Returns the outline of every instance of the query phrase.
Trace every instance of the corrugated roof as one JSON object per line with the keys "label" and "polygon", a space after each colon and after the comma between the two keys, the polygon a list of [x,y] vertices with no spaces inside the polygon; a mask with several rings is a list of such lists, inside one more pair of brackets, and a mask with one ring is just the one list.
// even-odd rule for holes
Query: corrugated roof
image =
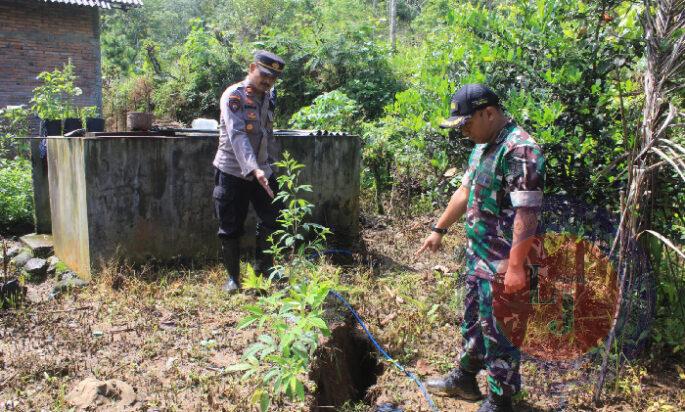
{"label": "corrugated roof", "polygon": [[128,8],[139,7],[143,5],[143,0],[41,0],[44,2],[66,4],[70,4],[84,6],[97,7],[105,9],[118,8]]}

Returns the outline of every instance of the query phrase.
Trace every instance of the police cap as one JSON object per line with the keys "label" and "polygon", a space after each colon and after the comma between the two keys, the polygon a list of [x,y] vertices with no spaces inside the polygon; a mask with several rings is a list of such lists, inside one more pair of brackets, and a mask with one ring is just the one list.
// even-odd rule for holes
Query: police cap
{"label": "police cap", "polygon": [[275,77],[279,77],[282,73],[285,63],[280,57],[273,53],[263,50],[258,50],[254,55],[254,63],[257,65],[261,72],[267,75]]}

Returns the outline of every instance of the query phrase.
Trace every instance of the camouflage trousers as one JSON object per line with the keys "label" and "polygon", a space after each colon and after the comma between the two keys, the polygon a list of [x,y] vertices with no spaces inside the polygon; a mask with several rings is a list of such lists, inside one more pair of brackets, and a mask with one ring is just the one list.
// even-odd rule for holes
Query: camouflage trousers
{"label": "camouflage trousers", "polygon": [[464,318],[461,327],[462,345],[458,360],[461,369],[475,373],[483,369],[487,369],[487,379],[489,390],[501,396],[511,396],[521,389],[520,365],[521,353],[519,348],[522,343],[529,314],[526,303],[528,292],[509,295],[503,294],[504,284],[480,278],[473,275],[467,275]]}

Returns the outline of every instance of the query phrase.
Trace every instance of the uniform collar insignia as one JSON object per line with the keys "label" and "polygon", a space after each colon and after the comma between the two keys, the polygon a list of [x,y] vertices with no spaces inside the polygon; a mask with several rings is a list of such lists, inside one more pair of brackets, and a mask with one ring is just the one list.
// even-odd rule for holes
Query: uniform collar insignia
{"label": "uniform collar insignia", "polygon": [[494,142],[496,144],[501,144],[509,134],[512,129],[516,126],[515,122],[513,120],[509,120],[509,122],[502,128]]}

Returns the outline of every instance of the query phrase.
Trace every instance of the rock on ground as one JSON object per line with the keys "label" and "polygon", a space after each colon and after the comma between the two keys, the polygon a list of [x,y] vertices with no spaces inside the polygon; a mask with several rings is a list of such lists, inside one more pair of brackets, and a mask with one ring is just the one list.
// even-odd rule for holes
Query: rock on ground
{"label": "rock on ground", "polygon": [[11,263],[17,268],[21,268],[25,266],[28,261],[33,257],[31,253],[28,251],[22,251],[12,259]]}
{"label": "rock on ground", "polygon": [[21,242],[27,246],[32,252],[34,256],[46,258],[52,255],[54,250],[52,237],[51,235],[37,234],[29,234],[21,237]]}
{"label": "rock on ground", "polygon": [[54,298],[63,292],[73,288],[79,288],[87,286],[89,283],[79,278],[78,275],[73,272],[66,272],[60,275],[61,280],[55,284],[50,294],[50,298]]}
{"label": "rock on ground", "polygon": [[48,267],[47,272],[51,274],[55,273],[57,264],[60,262],[59,258],[56,256],[52,256],[47,259],[48,265]]}
{"label": "rock on ground", "polygon": [[47,271],[48,266],[48,262],[44,259],[40,258],[32,258],[24,265],[24,269],[33,279],[39,278],[43,278]]}
{"label": "rock on ground", "polygon": [[97,409],[98,406],[114,406],[121,408],[132,405],[136,400],[136,395],[134,389],[128,384],[122,381],[114,379],[106,381],[101,381],[91,377],[83,380],[67,395],[66,400],[73,406],[80,409]]}
{"label": "rock on ground", "polygon": [[7,250],[6,256],[11,259],[12,258],[18,255],[22,250],[20,246],[16,245],[9,247]]}

